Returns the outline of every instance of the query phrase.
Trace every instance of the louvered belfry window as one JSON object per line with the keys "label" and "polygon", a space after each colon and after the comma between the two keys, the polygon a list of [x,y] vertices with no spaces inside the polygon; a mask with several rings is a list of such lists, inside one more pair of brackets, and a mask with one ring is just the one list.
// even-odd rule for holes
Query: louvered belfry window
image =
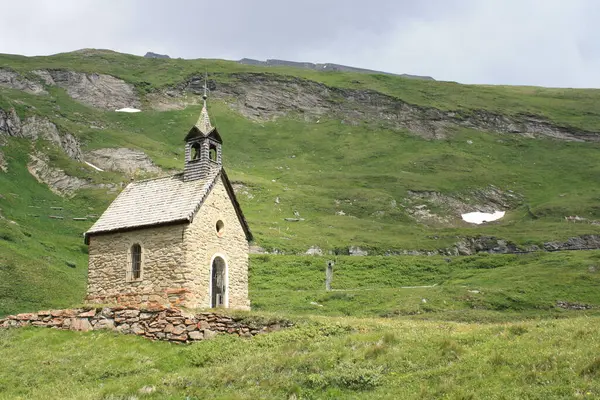
{"label": "louvered belfry window", "polygon": [[134,244],[131,248],[131,279],[134,280],[140,279],[141,275],[141,246],[138,244]]}

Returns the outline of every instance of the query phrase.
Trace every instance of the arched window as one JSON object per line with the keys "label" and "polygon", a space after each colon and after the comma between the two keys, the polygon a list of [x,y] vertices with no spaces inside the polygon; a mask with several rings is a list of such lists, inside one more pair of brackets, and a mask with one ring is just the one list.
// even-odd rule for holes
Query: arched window
{"label": "arched window", "polygon": [[211,274],[211,308],[220,307],[227,307],[227,292],[226,264],[224,259],[218,256],[214,258],[212,263]]}
{"label": "arched window", "polygon": [[138,280],[141,278],[142,258],[142,250],[140,244],[133,244],[131,248],[131,263],[130,276],[132,280]]}
{"label": "arched window", "polygon": [[200,157],[201,152],[201,148],[199,143],[194,143],[192,146],[192,154],[191,159],[194,160],[199,159]]}

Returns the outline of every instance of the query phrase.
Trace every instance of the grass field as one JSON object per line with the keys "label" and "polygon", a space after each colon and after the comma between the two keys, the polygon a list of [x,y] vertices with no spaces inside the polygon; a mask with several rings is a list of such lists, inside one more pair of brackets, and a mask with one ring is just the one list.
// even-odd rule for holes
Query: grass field
{"label": "grass field", "polygon": [[[536,399],[599,398],[600,251],[498,255],[481,254],[467,257],[383,256],[386,252],[407,249],[429,250],[448,247],[463,237],[490,235],[527,246],[587,234],[600,234],[600,194],[600,144],[568,142],[457,129],[444,140],[428,141],[405,131],[394,131],[366,122],[355,126],[323,116],[316,124],[294,114],[271,121],[251,122],[222,102],[210,100],[210,113],[224,139],[224,162],[231,179],[241,188],[237,195],[258,244],[268,250],[300,255],[313,245],[333,254],[326,257],[255,255],[250,260],[250,294],[254,314],[290,318],[296,327],[249,340],[226,336],[184,347],[105,332],[74,333],[45,329],[0,330],[0,399],[206,399],[317,399],[435,399]],[[47,154],[52,165],[94,184],[126,184],[132,178],[115,172],[99,172],[71,159],[49,142],[0,137],[0,149],[8,164],[8,173],[0,172],[0,317],[12,313],[76,306],[84,300],[88,253],[82,235],[94,221],[75,221],[71,218],[100,214],[117,194],[103,189],[85,189],[68,198],[55,195],[26,170],[33,149]],[[157,60],[103,51],[85,51],[46,57],[0,56],[0,63],[29,76],[32,69],[53,68],[112,74],[134,84],[142,96],[209,70],[214,81],[233,83],[237,73],[264,73],[308,79],[334,87],[376,90],[416,105],[468,112],[484,109],[505,115],[532,114],[545,117],[559,125],[600,131],[599,91],[472,85],[404,79],[388,76],[255,67],[219,60]],[[37,96],[0,88],[0,109],[15,108],[22,119],[34,115],[47,117],[62,131],[78,137],[84,151],[108,147],[140,148],[165,171],[183,167],[183,137],[198,116],[199,108],[126,114],[95,110],[73,101],[63,89],[47,88],[49,95]],[[465,199],[491,186],[516,195],[516,202],[502,221],[475,227],[455,219],[450,223],[420,222],[409,215],[409,191],[429,191]],[[335,260],[333,291],[324,291],[325,262]],[[351,245],[370,251],[367,257],[343,256]],[[565,223],[567,214],[586,218],[582,223]],[[433,212],[445,213],[441,206],[422,200]],[[296,222],[284,221],[297,213],[305,220]]]}
{"label": "grass field", "polygon": [[310,320],[293,329],[262,336],[249,340],[222,337],[188,346],[149,342],[140,338],[100,332],[80,333],[30,328],[0,332],[0,398],[11,399],[133,399],[290,399],[435,399],[537,399],[596,398],[600,397],[598,345],[598,317],[580,317],[567,319],[498,324],[480,324],[344,318],[328,318],[325,322]]}
{"label": "grass field", "polygon": [[556,306],[557,301],[595,305],[600,305],[600,293],[597,289],[600,282],[600,251],[581,252],[545,253],[525,255],[492,255],[482,254],[470,257],[337,257],[331,292],[324,291],[324,274],[326,259],[317,257],[301,257],[260,255],[251,258],[250,291],[253,309],[259,311],[328,316],[392,317],[401,316],[423,319],[431,318],[458,321],[498,322],[531,317],[559,317],[567,314]]}
{"label": "grass field", "polygon": [[[251,339],[224,337],[187,346],[152,342],[141,338],[106,332],[75,333],[39,328],[0,330],[0,398],[149,399],[215,398],[230,399],[284,398],[309,399],[366,398],[533,399],[594,398],[600,396],[598,347],[600,251],[515,256],[484,255],[446,259],[430,257],[337,257],[332,292],[323,289],[324,257],[254,256],[251,263],[250,298],[258,315],[279,316],[295,321],[296,327]],[[590,310],[579,311],[557,308],[557,301],[594,306]]]}

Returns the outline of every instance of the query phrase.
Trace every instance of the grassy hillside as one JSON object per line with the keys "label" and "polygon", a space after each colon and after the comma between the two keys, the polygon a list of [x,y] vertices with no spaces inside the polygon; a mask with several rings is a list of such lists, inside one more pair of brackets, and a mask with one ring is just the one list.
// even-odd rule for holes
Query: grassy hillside
{"label": "grassy hillside", "polygon": [[244,72],[264,72],[304,78],[335,87],[347,88],[368,89],[391,95],[413,104],[435,107],[446,110],[478,110],[483,109],[511,115],[526,113],[544,116],[558,123],[595,131],[600,130],[599,113],[597,105],[600,95],[600,89],[578,89],[477,85],[466,85],[449,82],[409,79],[389,75],[326,71],[316,71],[286,67],[270,67],[245,65],[230,61],[201,59],[197,60],[165,59],[154,59],[118,53],[106,50],[82,50],[50,56],[30,57],[0,54],[0,64],[25,73],[37,69],[69,69],[91,73],[101,73],[113,75],[135,84],[143,91],[149,91],[155,88],[178,84],[192,74],[202,75],[206,70],[219,81],[230,81],[236,79],[232,74]]}
{"label": "grassy hillside", "polygon": [[[224,101],[210,100],[210,114],[224,139],[224,162],[231,178],[240,185],[238,196],[258,244],[268,250],[302,254],[311,246],[343,254],[356,245],[374,254],[416,249],[427,251],[451,246],[464,236],[492,235],[527,247],[579,235],[600,233],[600,225],[590,223],[600,219],[600,144],[537,139],[453,127],[444,140],[426,140],[406,130],[392,130],[372,121],[354,124],[327,116],[314,120],[292,113],[274,120],[258,122],[245,118]],[[87,259],[81,235],[94,221],[72,221],[72,217],[100,214],[118,192],[100,188],[79,190],[71,199],[57,196],[27,172],[28,157],[34,150],[47,154],[51,165],[93,184],[126,184],[131,177],[117,172],[99,172],[66,156],[60,149],[44,141],[0,137],[8,171],[0,174],[0,314],[29,309],[65,306],[81,300],[84,290]],[[144,103],[146,93],[159,93],[162,89],[208,70],[217,84],[242,85],[236,73],[268,72],[272,76],[294,76],[336,87],[374,90],[416,105],[469,112],[488,110],[506,115],[535,114],[563,126],[600,131],[597,105],[600,97],[598,90],[579,90],[458,85],[454,83],[413,80],[389,76],[257,67],[216,60],[168,60],[148,59],[105,51],[83,51],[47,57],[0,56],[1,63],[31,79],[38,79],[30,72],[39,68],[61,69],[111,74],[134,84]],[[80,142],[83,151],[111,147],[142,149],[157,165],[168,171],[183,168],[183,137],[200,112],[198,105],[175,111],[145,111],[137,114],[116,113],[84,106],[58,87],[44,86],[49,95],[31,95],[19,90],[0,88],[0,109],[14,108],[22,121],[29,116],[45,117],[57,125],[60,132],[73,134]],[[461,222],[456,213],[446,221],[415,219],[411,212],[422,206],[442,216],[450,215],[444,204],[410,197],[410,192],[427,191],[477,204],[477,194],[492,186],[506,194],[515,194],[513,203],[502,221],[477,227]],[[574,214],[587,219],[579,223],[566,223],[563,217]],[[297,222],[284,221],[297,213],[305,220]],[[62,220],[48,218],[58,213]],[[277,295],[267,301],[277,302]]]}
{"label": "grassy hillside", "polygon": [[[564,239],[577,234],[600,232],[600,225],[564,224],[564,215],[579,215],[590,220],[600,219],[600,188],[595,184],[600,176],[600,145],[593,143],[575,143],[497,135],[462,128],[444,141],[428,141],[405,132],[396,132],[368,125],[350,126],[334,120],[322,120],[317,124],[290,117],[262,123],[250,122],[221,103],[212,102],[211,114],[224,138],[224,162],[232,179],[249,187],[239,197],[260,246],[291,252],[302,252],[315,244],[324,249],[346,248],[352,245],[370,248],[377,252],[398,249],[432,249],[449,246],[461,235],[492,234],[524,244],[540,244],[545,241]],[[181,169],[183,162],[182,137],[198,116],[199,110],[196,106],[182,111],[149,111],[137,114],[122,114],[92,110],[76,103],[63,94],[59,96],[61,116],[53,119],[61,128],[78,136],[86,150],[107,147],[126,147],[142,149],[160,166],[166,169]],[[522,203],[501,222],[485,226],[420,224],[409,216],[404,208],[407,191],[434,191],[452,195],[468,196],[474,190],[485,189],[491,185],[523,195]],[[31,113],[53,116],[53,102],[40,96],[29,96],[13,91],[0,102],[0,107],[14,106],[23,116]],[[113,173],[100,173],[55,151],[52,161],[72,175],[82,177],[98,183],[128,180]],[[284,218],[293,216],[296,210],[305,221],[297,223],[285,222]],[[105,126],[102,130],[90,128],[91,123]],[[105,206],[114,194],[103,198]],[[342,210],[346,216],[335,215]],[[25,162],[15,167],[23,169]]]}

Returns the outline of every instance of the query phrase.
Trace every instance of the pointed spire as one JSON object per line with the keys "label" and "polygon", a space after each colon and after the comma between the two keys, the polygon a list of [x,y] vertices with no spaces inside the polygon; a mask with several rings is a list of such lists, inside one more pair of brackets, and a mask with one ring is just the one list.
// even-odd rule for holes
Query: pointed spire
{"label": "pointed spire", "polygon": [[195,125],[200,131],[202,134],[206,135],[211,132],[214,128],[211,124],[206,105],[207,101],[207,73],[205,73],[204,91],[203,98],[203,107],[199,118]]}

